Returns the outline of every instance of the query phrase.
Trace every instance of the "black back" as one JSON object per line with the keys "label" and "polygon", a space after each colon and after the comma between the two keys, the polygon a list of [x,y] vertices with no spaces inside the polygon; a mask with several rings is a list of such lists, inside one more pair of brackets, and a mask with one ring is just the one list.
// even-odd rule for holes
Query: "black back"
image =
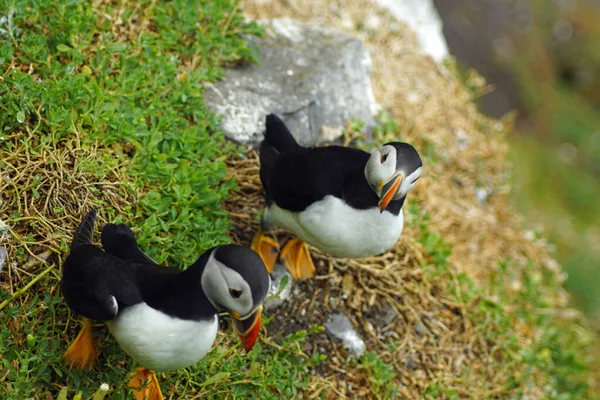
{"label": "black back", "polygon": [[61,280],[61,290],[68,305],[75,312],[85,317],[101,321],[109,320],[115,318],[112,297],[116,299],[120,311],[130,306],[144,302],[152,307],[175,317],[197,320],[213,318],[217,311],[202,292],[200,277],[210,252],[205,252],[194,264],[184,271],[157,265],[141,252],[130,229],[114,229],[115,225],[103,230],[102,243],[111,243],[111,251],[126,258],[122,259],[91,244],[95,212],[90,212],[83,219],[75,234],[70,253],[63,265],[63,276]]}

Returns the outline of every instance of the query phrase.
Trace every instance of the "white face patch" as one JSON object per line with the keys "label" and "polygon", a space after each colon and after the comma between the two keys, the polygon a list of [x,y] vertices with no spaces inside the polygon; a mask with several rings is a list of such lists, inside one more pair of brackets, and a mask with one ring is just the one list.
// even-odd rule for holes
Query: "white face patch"
{"label": "white face patch", "polygon": [[380,197],[381,195],[381,187],[386,182],[396,173],[396,167],[397,153],[395,148],[390,145],[385,145],[372,153],[365,167],[365,176],[369,184],[375,193]]}
{"label": "white face patch", "polygon": [[213,305],[220,311],[235,312],[242,316],[244,316],[251,312],[253,305],[251,288],[239,273],[215,259],[213,251],[206,265],[201,278],[201,285],[206,295]]}
{"label": "white face patch", "polygon": [[422,171],[422,167],[419,167],[409,175],[405,177],[401,183],[400,187],[397,194],[394,198],[399,199],[406,196],[409,191],[415,186],[418,179],[421,175]]}

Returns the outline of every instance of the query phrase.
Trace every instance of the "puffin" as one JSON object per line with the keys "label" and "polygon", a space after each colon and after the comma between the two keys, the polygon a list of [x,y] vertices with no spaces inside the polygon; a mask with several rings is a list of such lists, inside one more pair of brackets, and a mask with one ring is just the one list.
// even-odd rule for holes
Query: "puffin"
{"label": "puffin", "polygon": [[[351,258],[362,258],[383,254],[395,244],[402,232],[404,220],[402,208],[409,191],[414,188],[423,170],[422,160],[417,151],[412,145],[402,142],[389,142],[369,153],[355,148],[333,145],[322,147],[304,147],[299,145],[283,121],[273,113],[266,116],[266,129],[259,149],[260,177],[264,191],[265,208],[262,214],[260,226],[251,243],[251,247],[261,256],[269,272],[273,270],[274,264],[278,260],[288,269],[293,278],[303,280],[314,276],[315,269],[307,245],[315,247],[334,257]],[[265,234],[276,228],[284,229],[295,236],[286,243],[280,251],[278,242]]]}
{"label": "puffin", "polygon": [[140,249],[131,228],[123,224],[105,224],[101,233],[102,249],[92,243],[97,210],[92,210],[83,219],[76,230],[70,248],[70,252],[63,265],[63,274],[60,284],[62,294],[69,308],[83,318],[83,327],[65,354],[66,362],[73,368],[90,368],[97,357],[92,330],[92,320],[104,322],[122,349],[139,364],[128,385],[137,399],[158,400],[163,399],[155,371],[166,372],[187,367],[196,363],[206,355],[216,339],[219,313],[227,311],[233,318],[233,325],[246,351],[250,351],[256,342],[260,328],[262,306],[270,286],[270,277],[260,257],[248,247],[232,244],[213,247],[204,252],[194,263],[184,270],[158,265]]}

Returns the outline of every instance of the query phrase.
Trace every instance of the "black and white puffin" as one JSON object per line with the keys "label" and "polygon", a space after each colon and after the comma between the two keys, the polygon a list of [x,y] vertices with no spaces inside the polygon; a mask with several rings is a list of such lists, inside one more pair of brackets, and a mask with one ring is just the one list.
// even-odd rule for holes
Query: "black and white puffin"
{"label": "black and white puffin", "polygon": [[278,242],[262,233],[272,227],[282,228],[297,236],[285,244],[278,256],[295,279],[306,279],[314,276],[314,267],[306,243],[336,257],[359,258],[382,254],[394,245],[403,230],[403,217],[402,208],[408,192],[414,187],[422,172],[422,161],[415,148],[408,143],[388,142],[370,154],[359,149],[337,146],[307,148],[299,145],[283,122],[276,116],[271,114],[266,117],[266,130],[260,148],[260,176],[264,189],[266,206],[261,221],[261,228],[252,241],[252,248],[260,254],[270,273],[277,258]]}
{"label": "black and white puffin", "polygon": [[[156,400],[163,399],[154,371],[170,371],[193,365],[205,356],[214,343],[218,328],[218,313],[224,311],[232,315],[235,328],[246,350],[250,350],[256,341],[260,327],[262,304],[269,290],[270,278],[260,257],[249,248],[237,245],[218,246],[204,252],[196,262],[183,271],[158,265],[141,251],[131,230],[125,225],[106,224],[102,231],[101,241],[105,251],[92,244],[96,211],[91,211],[84,217],[73,238],[69,255],[64,264],[61,290],[68,306],[84,320],[83,328],[65,354],[66,361],[73,367],[90,367],[96,359],[91,320],[104,321],[122,349],[140,365],[129,384],[138,399]],[[147,386],[139,387],[149,380]]]}

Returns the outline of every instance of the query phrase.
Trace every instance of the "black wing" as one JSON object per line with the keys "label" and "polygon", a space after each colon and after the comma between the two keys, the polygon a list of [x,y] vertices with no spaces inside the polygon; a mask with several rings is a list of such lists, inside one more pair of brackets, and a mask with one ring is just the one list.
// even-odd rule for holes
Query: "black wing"
{"label": "black wing", "polygon": [[106,224],[103,229],[101,235],[101,241],[104,249],[107,253],[123,260],[134,262],[155,264],[157,263],[144,253],[139,247],[132,231],[126,224]]}
{"label": "black wing", "polygon": [[[364,176],[364,168],[370,155],[362,150],[337,146],[329,146],[320,148],[301,148],[297,151],[280,154],[273,162],[269,171],[261,172],[265,177],[263,183],[267,195],[279,206],[285,209],[296,212],[302,211],[315,202],[329,195],[344,199],[347,182],[352,182],[357,184],[359,188],[359,195],[365,196],[376,204],[376,197],[369,187]],[[346,199],[350,204],[353,199]]]}
{"label": "black wing", "polygon": [[271,113],[266,119],[265,137],[260,146],[260,176],[265,192],[265,200],[268,206],[274,201],[279,207],[296,212],[302,211],[315,202],[329,195],[344,199],[351,205],[361,208],[376,206],[377,198],[369,187],[364,176],[364,168],[370,155],[362,150],[337,146],[318,148],[305,148],[299,145],[283,121]]}
{"label": "black wing", "polygon": [[91,319],[102,321],[113,319],[121,308],[139,303],[142,299],[137,284],[135,267],[122,261],[117,258],[106,253],[96,246],[90,244],[79,246],[71,252],[63,266],[63,276],[61,280],[61,291],[69,307],[78,314]]}

